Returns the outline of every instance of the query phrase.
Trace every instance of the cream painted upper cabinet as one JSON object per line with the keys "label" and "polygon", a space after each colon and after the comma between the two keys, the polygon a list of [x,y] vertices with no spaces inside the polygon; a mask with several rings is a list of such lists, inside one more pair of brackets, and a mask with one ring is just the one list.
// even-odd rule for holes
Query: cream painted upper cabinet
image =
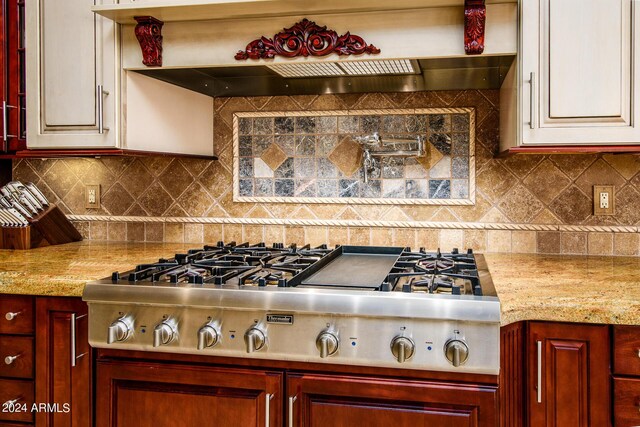
{"label": "cream painted upper cabinet", "polygon": [[640,144],[640,33],[636,28],[640,14],[633,0],[522,0],[520,4],[520,50],[519,88],[521,132],[519,138],[523,146],[590,144]]}
{"label": "cream painted upper cabinet", "polygon": [[27,145],[29,149],[58,148],[66,149],[85,148],[112,148],[118,145],[118,123],[116,109],[118,94],[117,86],[116,25],[113,21],[97,16],[92,12],[93,0],[26,0],[27,26]]}

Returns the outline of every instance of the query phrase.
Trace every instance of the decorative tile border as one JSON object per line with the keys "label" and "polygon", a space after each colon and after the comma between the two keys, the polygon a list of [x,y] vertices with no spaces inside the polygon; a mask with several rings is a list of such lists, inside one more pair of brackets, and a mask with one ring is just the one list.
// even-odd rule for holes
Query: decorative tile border
{"label": "decorative tile border", "polygon": [[543,224],[519,224],[497,223],[465,222],[413,221],[387,221],[299,219],[251,218],[220,218],[198,217],[162,217],[128,216],[78,215],[67,215],[71,221],[89,221],[132,223],[144,222],[153,223],[211,224],[264,225],[339,227],[399,228],[425,229],[494,230],[517,231],[546,231],[579,232],[640,233],[640,226],[582,226]]}
{"label": "decorative tile border", "polygon": [[[475,205],[475,108],[423,108],[419,109],[387,109],[365,110],[242,112],[233,114],[233,202],[242,202],[360,204],[415,205]],[[374,180],[370,186],[363,186],[360,165],[354,162],[352,145],[358,144],[350,138],[337,139],[339,134],[343,136],[370,133],[379,129],[360,129],[356,120],[356,126],[341,130],[339,124],[325,133],[330,136],[335,136],[335,146],[325,152],[317,152],[314,135],[307,152],[302,143],[298,148],[294,138],[303,138],[311,131],[302,127],[305,117],[348,118],[385,116],[454,115],[468,115],[462,135],[468,135],[468,145],[465,152],[447,156],[451,161],[448,178],[438,179],[433,178],[413,179],[403,174],[397,179],[381,176]],[[282,168],[293,171],[299,168],[315,169],[316,162],[323,162],[337,170],[337,176],[322,180],[318,172],[302,177],[284,175],[279,179],[275,176]],[[431,132],[425,118],[425,130],[398,132],[405,134],[422,134],[426,145],[438,153],[438,142],[428,137],[440,135]],[[439,182],[444,185],[449,184],[449,195],[454,196],[451,181],[460,181],[461,187],[457,197],[448,198],[438,197],[439,188],[430,188]],[[404,197],[384,197],[381,186],[391,185],[401,183]],[[274,140],[285,135],[290,138],[292,147],[284,146]],[[455,180],[452,172],[457,164],[462,173],[460,180]],[[390,164],[392,157],[376,157],[381,164]],[[414,184],[419,189],[425,187],[413,197],[409,186]],[[328,184],[327,193],[332,197],[324,197],[321,184]],[[356,196],[349,191],[352,186],[362,187]],[[450,136],[452,123],[440,133]],[[260,140],[260,135],[265,136],[264,144],[256,145],[253,139]],[[420,165],[418,159],[412,161],[426,173],[430,170]],[[295,135],[294,124],[301,126],[303,132]],[[305,183],[316,190],[307,194]],[[376,197],[367,197],[368,187]],[[444,145],[451,147],[451,142],[443,141]],[[342,151],[336,155],[336,149],[342,146]],[[332,196],[343,190],[341,197]],[[268,122],[272,118],[281,123]],[[282,132],[277,131],[279,124]],[[260,119],[267,119],[264,124]]]}

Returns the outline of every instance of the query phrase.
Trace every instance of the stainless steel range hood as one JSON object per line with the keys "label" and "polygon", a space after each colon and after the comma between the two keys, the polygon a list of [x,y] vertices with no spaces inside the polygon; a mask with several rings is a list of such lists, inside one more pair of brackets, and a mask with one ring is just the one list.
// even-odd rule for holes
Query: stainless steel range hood
{"label": "stainless steel range hood", "polygon": [[[343,75],[292,77],[284,77],[267,65],[226,67],[157,69],[136,70],[136,72],[201,93],[211,96],[266,96],[312,94],[332,94],[378,92],[408,92],[430,90],[495,89],[500,87],[514,59],[513,54],[503,56],[486,56],[409,60],[413,65],[414,73],[397,74],[391,73],[383,73],[372,75]],[[368,61],[350,61],[349,64],[364,63]],[[281,67],[290,66],[284,63]]]}

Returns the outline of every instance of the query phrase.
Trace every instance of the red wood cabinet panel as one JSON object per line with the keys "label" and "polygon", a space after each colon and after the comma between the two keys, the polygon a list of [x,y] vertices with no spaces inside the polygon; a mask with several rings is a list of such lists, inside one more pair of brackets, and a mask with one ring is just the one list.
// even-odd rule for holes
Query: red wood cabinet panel
{"label": "red wood cabinet panel", "polygon": [[640,425],[640,379],[624,378],[626,379],[614,378],[614,425],[617,427],[631,427]]}
{"label": "red wood cabinet panel", "polygon": [[99,360],[97,364],[96,389],[96,427],[166,427],[193,426],[204,427],[269,426],[274,427],[282,425],[282,373],[268,371],[210,367],[193,364],[189,365],[135,361],[119,361]]}
{"label": "red wood cabinet panel", "polygon": [[0,377],[7,377],[31,379],[34,375],[34,356],[33,351],[34,342],[32,337],[0,335]]}
{"label": "red wood cabinet panel", "polygon": [[431,426],[447,427],[494,426],[498,423],[497,400],[497,387],[490,386],[421,381],[387,379],[364,377],[334,376],[310,374],[287,374],[287,418],[291,417],[293,426],[316,427],[350,427],[354,426],[381,427],[391,426],[398,427]]}
{"label": "red wood cabinet panel", "polygon": [[585,426],[602,427],[610,425],[610,378],[609,373],[610,363],[609,330],[607,326],[596,326],[592,325],[531,322],[529,326],[528,341],[528,404],[530,426],[580,427]]}
{"label": "red wood cabinet panel", "polygon": [[30,296],[14,295],[0,294],[0,333],[5,334],[11,334],[32,335],[34,328],[34,298]]}
{"label": "red wood cabinet panel", "polygon": [[34,396],[33,381],[0,379],[0,408],[0,421],[9,421],[32,422],[33,418],[32,406],[34,402]]}
{"label": "red wood cabinet panel", "polygon": [[640,376],[640,326],[614,326],[614,373],[618,375],[625,375]]}
{"label": "red wood cabinet panel", "polygon": [[56,410],[39,411],[36,415],[36,424],[40,427],[88,427],[92,425],[92,389],[91,352],[88,341],[87,305],[79,298],[47,297],[37,297],[36,302],[36,401],[40,404],[45,403],[51,405]]}

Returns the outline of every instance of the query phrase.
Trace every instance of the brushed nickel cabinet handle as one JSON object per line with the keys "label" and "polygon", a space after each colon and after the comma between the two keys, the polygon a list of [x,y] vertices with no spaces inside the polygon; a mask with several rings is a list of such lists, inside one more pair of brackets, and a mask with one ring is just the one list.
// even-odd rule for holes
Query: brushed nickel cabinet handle
{"label": "brushed nickel cabinet handle", "polygon": [[70,335],[71,347],[70,351],[71,359],[71,367],[75,367],[78,359],[87,354],[83,353],[77,356],[77,345],[76,341],[77,331],[77,320],[87,316],[86,314],[79,316],[75,315],[77,314],[72,312],[70,320]]}
{"label": "brushed nickel cabinet handle", "polygon": [[541,391],[542,385],[542,341],[537,341],[537,403],[542,403],[542,389]]}
{"label": "brushed nickel cabinet handle", "polygon": [[265,426],[268,427],[270,426],[270,403],[274,396],[273,394],[267,393],[265,396]]}
{"label": "brushed nickel cabinet handle", "polygon": [[104,89],[103,85],[97,85],[96,97],[97,99],[97,108],[98,130],[99,134],[104,134],[105,130],[110,130],[104,126],[104,96],[108,96],[109,92]]}
{"label": "brushed nickel cabinet handle", "polygon": [[535,94],[536,93],[535,86],[535,72],[531,72],[530,75],[530,127],[531,129],[535,129]]}
{"label": "brushed nickel cabinet handle", "polygon": [[294,423],[293,418],[294,408],[294,404],[297,399],[297,395],[295,396],[290,396],[288,400],[288,423],[289,427],[293,427]]}

